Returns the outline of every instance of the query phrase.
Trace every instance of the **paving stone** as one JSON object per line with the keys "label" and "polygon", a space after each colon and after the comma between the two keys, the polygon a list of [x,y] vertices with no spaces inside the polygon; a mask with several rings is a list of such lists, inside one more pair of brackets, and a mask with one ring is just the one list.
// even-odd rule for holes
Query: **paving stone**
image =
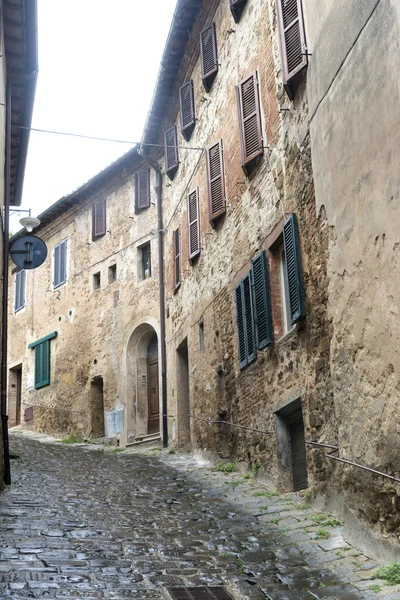
{"label": "paving stone", "polygon": [[[341,558],[331,550],[348,546],[334,529],[331,539],[312,541],[304,529],[309,526],[316,530],[312,509],[301,511],[295,495],[272,496],[255,481],[242,481],[238,476],[214,472],[208,467],[199,468],[199,462],[190,456],[164,454],[153,456],[141,451],[113,454],[89,447],[42,443],[30,437],[11,435],[11,447],[23,460],[13,465],[13,486],[0,496],[0,597],[11,600],[34,597],[63,600],[120,600],[124,599],[159,600],[165,597],[165,586],[226,585],[237,600],[313,600],[375,600],[378,596],[368,589],[368,577],[372,577],[375,564],[354,548],[350,557]],[[392,590],[386,590],[378,595],[385,600],[392,600]],[[362,589],[353,588],[349,581],[363,582]],[[338,572],[343,573],[343,583],[338,583]],[[266,522],[276,518],[280,519],[278,524]],[[231,487],[238,480],[240,485]],[[362,573],[365,581],[356,573]]]}

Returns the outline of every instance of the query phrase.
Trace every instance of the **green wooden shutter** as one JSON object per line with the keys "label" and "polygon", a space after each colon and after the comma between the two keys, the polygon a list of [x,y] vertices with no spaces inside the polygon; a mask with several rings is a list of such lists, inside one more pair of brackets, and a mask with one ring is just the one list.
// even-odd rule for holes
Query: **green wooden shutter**
{"label": "green wooden shutter", "polygon": [[285,266],[288,286],[291,320],[292,325],[305,317],[305,311],[303,301],[303,293],[301,271],[300,251],[298,235],[298,228],[296,215],[293,213],[285,224],[283,232],[285,256]]}
{"label": "green wooden shutter", "polygon": [[40,344],[35,347],[35,389],[45,386],[50,384],[50,339]]}
{"label": "green wooden shutter", "polygon": [[271,344],[273,340],[273,331],[271,314],[270,293],[269,285],[268,264],[265,251],[262,251],[256,258],[252,260],[252,277],[253,293],[255,321],[256,341],[258,349],[262,349]]}
{"label": "green wooden shutter", "polygon": [[35,347],[35,358],[34,356],[35,364],[35,389],[41,386],[41,356],[42,355],[41,350],[41,345],[39,345]]}
{"label": "green wooden shutter", "polygon": [[251,284],[251,277],[249,272],[242,280],[235,289],[236,309],[238,333],[238,348],[239,364],[241,369],[256,359],[255,331],[252,293]]}

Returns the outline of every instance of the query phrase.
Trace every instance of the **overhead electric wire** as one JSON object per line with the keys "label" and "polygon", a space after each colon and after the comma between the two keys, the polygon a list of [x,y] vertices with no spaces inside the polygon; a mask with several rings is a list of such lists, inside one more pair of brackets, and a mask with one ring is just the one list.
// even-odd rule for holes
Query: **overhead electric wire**
{"label": "overhead electric wire", "polygon": [[163,144],[157,144],[133,141],[108,138],[87,135],[69,132],[65,132],[55,131],[24,126],[18,125],[13,125],[13,127],[21,129],[26,130],[50,134],[57,135],[74,137],[93,140],[133,145],[133,146],[138,145],[153,147],[168,148],[176,148],[186,150],[204,151],[204,148],[183,146],[171,146]]}

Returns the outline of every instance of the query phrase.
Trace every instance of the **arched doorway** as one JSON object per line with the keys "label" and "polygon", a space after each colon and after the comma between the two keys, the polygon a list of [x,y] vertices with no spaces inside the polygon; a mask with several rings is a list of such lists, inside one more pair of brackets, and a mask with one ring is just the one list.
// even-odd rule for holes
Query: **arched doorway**
{"label": "arched doorway", "polygon": [[158,365],[158,343],[157,336],[154,334],[148,346],[147,355],[147,372],[148,394],[148,434],[158,433],[160,429],[159,398],[159,388]]}
{"label": "arched doorway", "polygon": [[160,383],[158,361],[159,340],[156,329],[157,323],[153,325],[147,322],[143,322],[135,327],[127,343],[126,362],[126,392],[127,396],[126,425],[126,439],[128,444],[143,441],[149,436],[155,436],[160,434]]}

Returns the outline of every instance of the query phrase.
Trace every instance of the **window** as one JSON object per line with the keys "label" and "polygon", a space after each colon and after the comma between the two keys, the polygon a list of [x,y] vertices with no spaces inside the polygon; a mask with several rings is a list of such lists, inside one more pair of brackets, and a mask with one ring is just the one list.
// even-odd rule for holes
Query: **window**
{"label": "window", "polygon": [[199,191],[198,188],[190,193],[187,198],[188,233],[189,253],[189,260],[192,260],[200,254],[200,240],[199,217]]}
{"label": "window", "polygon": [[240,82],[236,89],[238,112],[239,127],[242,167],[247,177],[255,164],[257,158],[263,154],[263,142],[261,122],[260,106],[257,71]]}
{"label": "window", "polygon": [[302,8],[302,0],[277,0],[278,20],[282,66],[283,83],[288,96],[293,100],[295,93],[295,85],[297,77],[302,70],[307,67],[308,60],[305,37],[305,32]]}
{"label": "window", "polygon": [[117,280],[117,268],[116,264],[109,266],[108,271],[108,279],[109,285]]}
{"label": "window", "polygon": [[54,247],[54,270],[53,283],[55,288],[61,285],[66,282],[67,274],[67,240],[65,240]]}
{"label": "window", "polygon": [[22,270],[16,273],[15,288],[15,292],[14,311],[17,312],[25,306],[25,298],[26,276],[26,270]]}
{"label": "window", "polygon": [[247,0],[229,0],[230,5],[230,9],[235,22],[236,23],[238,23],[240,19],[242,13],[246,4]]}
{"label": "window", "polygon": [[167,175],[172,180],[178,168],[179,164],[177,137],[176,125],[166,131],[164,135],[165,151],[165,168]]}
{"label": "window", "polygon": [[93,289],[96,290],[100,290],[101,288],[101,276],[100,272],[96,272],[98,273],[93,274]]}
{"label": "window", "polygon": [[200,351],[203,351],[205,347],[205,338],[204,325],[204,321],[203,317],[202,317],[199,322],[198,340],[199,348]]}
{"label": "window", "polygon": [[261,350],[273,342],[274,337],[280,337],[292,329],[294,324],[305,318],[305,309],[304,309],[297,221],[296,215],[292,214],[283,226],[283,232],[278,235],[269,250],[270,266],[264,251],[251,261],[251,269],[235,288],[235,294],[238,340],[238,350],[240,369],[255,360],[257,349]]}
{"label": "window", "polygon": [[223,215],[226,211],[225,185],[224,178],[223,158],[222,149],[222,139],[211,146],[206,150],[207,166],[208,199],[209,209],[209,220],[214,227],[217,219]]}
{"label": "window", "polygon": [[92,207],[92,240],[94,241],[100,237],[105,236],[107,231],[106,226],[106,200],[102,199],[94,203]]}
{"label": "window", "polygon": [[191,80],[180,88],[180,109],[181,133],[187,142],[190,138],[195,126],[195,115],[194,94],[193,81]]}
{"label": "window", "polygon": [[218,71],[218,59],[217,44],[215,23],[213,22],[211,25],[204,29],[200,34],[201,67],[202,73],[202,79],[205,90],[209,92],[212,86],[212,84]]}
{"label": "window", "polygon": [[174,231],[173,236],[173,242],[174,276],[174,289],[177,290],[181,283],[181,254],[180,231],[180,227]]}
{"label": "window", "polygon": [[57,336],[57,332],[54,332],[28,345],[28,349],[34,349],[35,353],[34,361],[35,360],[34,374],[35,382],[35,390],[50,384],[50,341]]}
{"label": "window", "polygon": [[140,281],[151,277],[151,247],[150,242],[138,247],[139,255],[139,275]]}
{"label": "window", "polygon": [[145,169],[135,174],[135,212],[138,213],[145,209],[150,207],[150,169]]}

